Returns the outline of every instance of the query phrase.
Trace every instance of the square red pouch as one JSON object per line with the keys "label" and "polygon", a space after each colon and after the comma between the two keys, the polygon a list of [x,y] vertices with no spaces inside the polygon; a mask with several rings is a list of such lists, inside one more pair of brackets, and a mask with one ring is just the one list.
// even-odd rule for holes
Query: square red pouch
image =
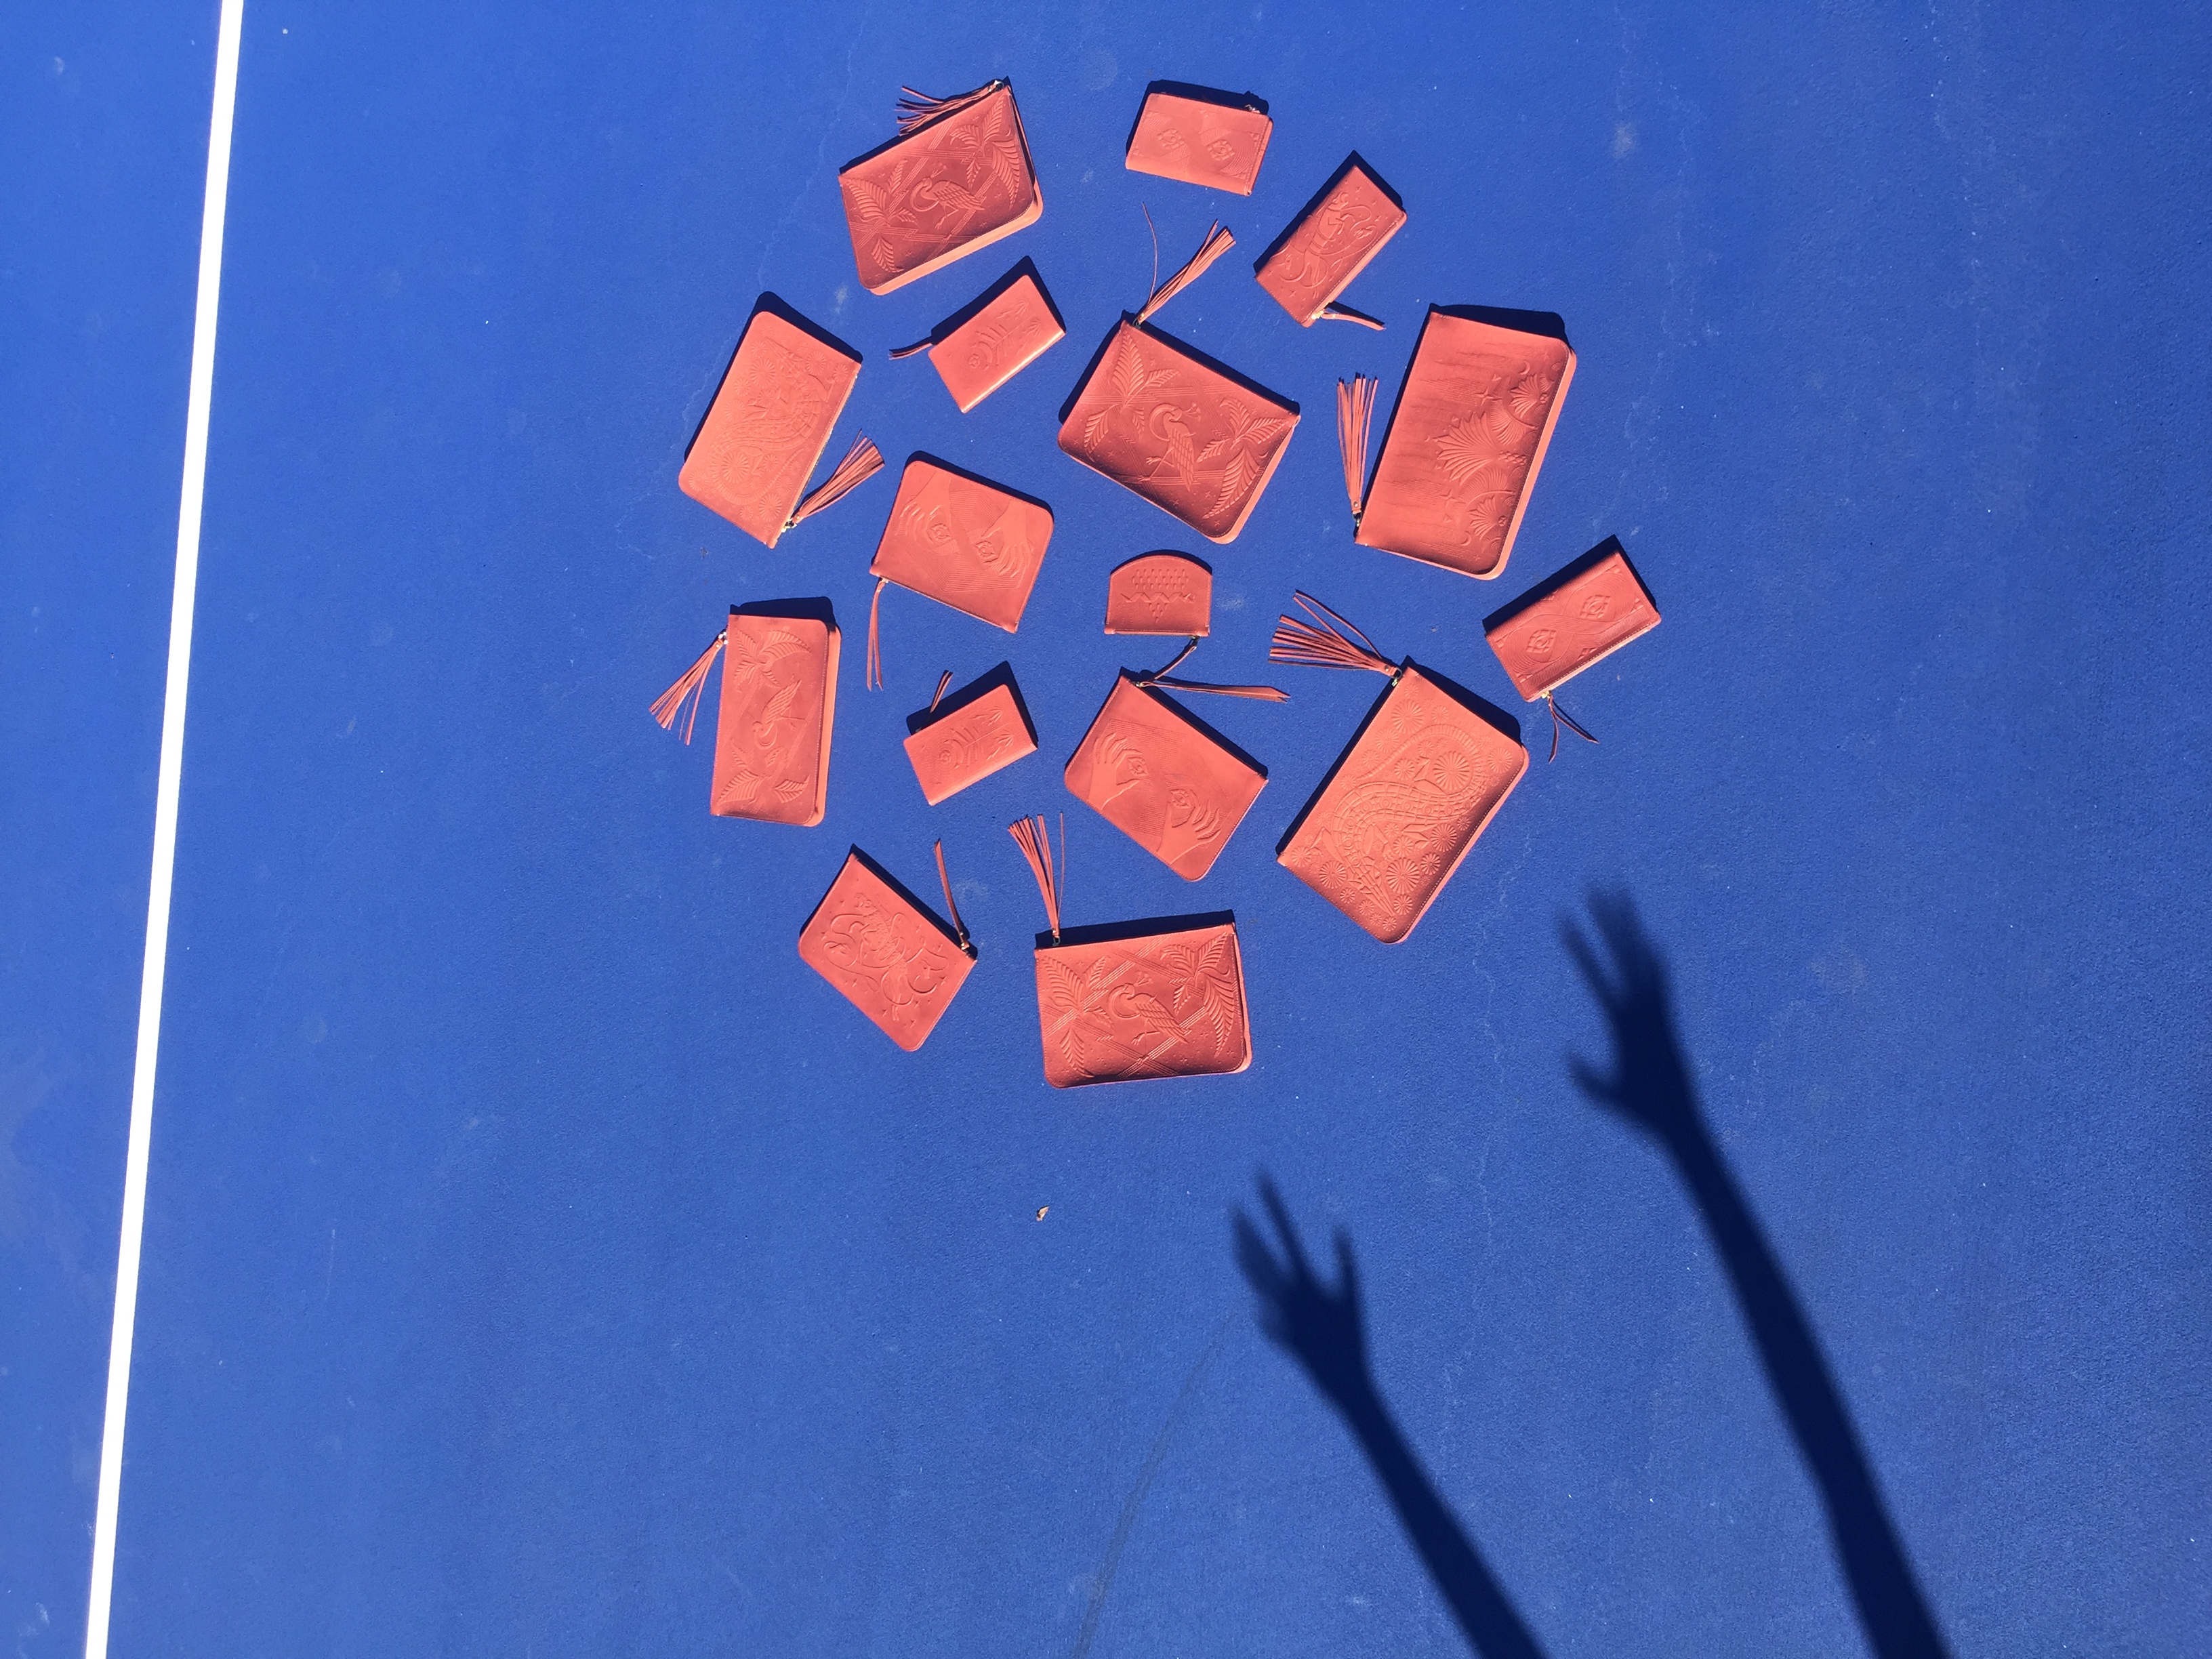
{"label": "square red pouch", "polygon": [[1156,82],[1149,88],[1126,149],[1125,166],[1132,170],[1248,197],[1252,192],[1273,130],[1266,103],[1247,93],[1242,95],[1166,82]]}
{"label": "square red pouch", "polygon": [[1241,1073],[1251,1064],[1252,1047],[1244,980],[1233,914],[1224,912],[1062,931],[1060,921],[1060,878],[1054,875],[1042,817],[1011,825],[1045,896],[1050,931],[1036,936],[1035,960],[1044,1076],[1053,1087]]}
{"label": "square red pouch", "polygon": [[1504,568],[1576,365],[1557,318],[1546,313],[1431,307],[1409,366],[1364,501],[1360,487],[1375,383],[1361,376],[1340,386],[1340,435],[1358,542],[1482,579],[1496,577]]}
{"label": "square red pouch", "polygon": [[1389,676],[1390,682],[1331,771],[1277,846],[1278,860],[1383,944],[1395,944],[1408,936],[1527,770],[1528,751],[1506,729],[1510,719],[1452,682],[1408,660],[1394,666],[1356,629],[1303,593],[1297,597],[1322,626],[1283,617],[1271,655],[1279,660],[1323,666],[1364,667]]}
{"label": "square red pouch", "polygon": [[1032,224],[1042,215],[1042,194],[1010,82],[1000,79],[957,98],[932,99],[907,88],[897,106],[901,136],[841,169],[839,181],[860,282],[872,294],[885,294]]}
{"label": "square red pouch", "polygon": [[1346,160],[1255,265],[1255,279],[1303,327],[1325,317],[1381,327],[1376,320],[1334,303],[1407,221],[1407,216],[1398,197],[1356,152]]}
{"label": "square red pouch", "polygon": [[[855,845],[824,897],[803,927],[797,945],[799,956],[902,1048],[910,1052],[921,1048],[961,988],[977,956],[951,903],[949,879],[945,890],[954,921],[949,925]],[[940,842],[937,854],[941,877],[945,868]]]}
{"label": "square red pouch", "polygon": [[927,340],[892,351],[893,359],[925,351],[959,409],[967,413],[1064,337],[1065,330],[1031,261],[1024,259],[990,289],[938,326]]}
{"label": "square red pouch", "polygon": [[908,462],[868,574],[878,579],[871,611],[868,684],[881,686],[878,616],[883,586],[896,584],[1010,632],[1016,631],[1050,540],[1054,518],[1045,503],[919,453]]}
{"label": "square red pouch", "polygon": [[1109,574],[1104,629],[1105,634],[1204,637],[1210,633],[1211,568],[1198,559],[1171,552],[1156,552],[1127,560]]}
{"label": "square red pouch", "polygon": [[827,506],[874,472],[882,464],[873,445],[860,438],[829,481],[801,503],[805,482],[820,459],[860,371],[860,355],[769,295],[762,295],[678,474],[679,489],[770,547],[799,520]]}
{"label": "square red pouch", "polygon": [[1064,776],[1068,789],[1187,881],[1198,881],[1208,872],[1267,781],[1264,769],[1139,676],[1123,672],[1066,766]]}
{"label": "square red pouch", "polygon": [[818,824],[824,815],[841,640],[828,600],[784,600],[732,607],[726,630],[653,706],[653,713],[664,727],[672,727],[688,702],[691,706],[683,736],[688,744],[714,658],[726,648],[719,708],[710,810],[714,815],[801,826]]}
{"label": "square red pouch", "polygon": [[1528,702],[1544,697],[1578,673],[1658,625],[1662,618],[1615,537],[1608,539],[1540,586],[1486,620],[1486,638],[1517,689]]}
{"label": "square red pouch", "polygon": [[1193,260],[1156,290],[1143,309],[1117,324],[1063,410],[1058,445],[1071,457],[1159,507],[1212,541],[1226,543],[1240,533],[1285,452],[1299,417],[1299,408],[1149,325],[1150,315],[1234,243],[1229,233],[1216,227]]}
{"label": "square red pouch", "polygon": [[1036,733],[1009,664],[1004,663],[947,698],[945,694],[952,675],[944,673],[932,706],[908,717],[905,750],[928,804],[933,805],[1037,750]]}

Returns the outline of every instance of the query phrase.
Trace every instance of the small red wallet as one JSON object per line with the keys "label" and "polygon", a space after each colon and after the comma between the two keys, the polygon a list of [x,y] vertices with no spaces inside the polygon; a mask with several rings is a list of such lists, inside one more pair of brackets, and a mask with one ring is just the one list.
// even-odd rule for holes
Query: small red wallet
{"label": "small red wallet", "polygon": [[1486,638],[1525,701],[1544,700],[1554,715],[1553,756],[1556,758],[1560,721],[1593,744],[1597,739],[1559,708],[1553,692],[1573,677],[1657,626],[1662,619],[1616,538],[1611,538],[1528,593],[1486,619]]}
{"label": "small red wallet", "polygon": [[1116,567],[1109,574],[1104,629],[1106,634],[1204,637],[1210,633],[1212,568],[1199,560],[1170,551],[1138,556]]}
{"label": "small red wallet", "polygon": [[1062,830],[1062,870],[1055,874],[1045,821],[1041,816],[1008,826],[1040,884],[1050,928],[1036,939],[1035,965],[1044,1077],[1052,1087],[1241,1073],[1251,1064],[1252,1048],[1245,985],[1234,916],[1226,912],[1062,931],[1059,901],[1064,884],[1065,833]]}
{"label": "small red wallet", "polygon": [[1409,936],[1528,769],[1528,751],[1505,729],[1509,718],[1444,678],[1407,659],[1393,665],[1355,626],[1302,592],[1296,598],[1312,622],[1282,617],[1270,654],[1273,660],[1316,666],[1368,669],[1390,680],[1349,744],[1278,845],[1277,860],[1382,943],[1396,944]]}
{"label": "small red wallet", "polygon": [[1304,327],[1321,319],[1349,320],[1380,329],[1377,320],[1334,303],[1407,221],[1407,216],[1395,193],[1356,152],[1342,164],[1255,266],[1256,281]]}
{"label": "small red wallet", "polygon": [[830,887],[803,927],[797,945],[799,956],[902,1049],[914,1052],[926,1041],[963,984],[978,954],[957,915],[939,842],[935,851],[951,922],[945,921],[858,847],[853,847]]}
{"label": "small red wallet", "polygon": [[726,629],[652,707],[658,723],[670,729],[690,704],[682,738],[689,744],[712,663],[726,648],[718,718],[710,811],[715,815],[799,826],[817,825],[824,816],[841,641],[828,600],[792,600],[732,607]]}
{"label": "small red wallet", "polygon": [[1125,166],[1130,170],[1246,196],[1251,193],[1273,132],[1266,102],[1252,96],[1156,82],[1147,93],[1126,149]]}
{"label": "small red wallet", "polygon": [[1484,579],[1498,576],[1507,562],[1574,371],[1576,357],[1553,318],[1541,314],[1431,307],[1405,377],[1370,478],[1362,483],[1376,383],[1363,375],[1339,384],[1339,433],[1357,543]]}
{"label": "small red wallet", "polygon": [[904,88],[896,111],[901,136],[840,169],[839,182],[860,280],[872,294],[884,295],[1025,228],[1042,216],[1042,194],[1011,84],[1002,79],[956,97],[935,99]]}
{"label": "small red wallet", "polygon": [[1031,261],[1024,259],[975,301],[939,325],[927,339],[891,351],[894,360],[925,351],[959,409],[967,413],[1064,337],[1065,330]]}
{"label": "small red wallet", "polygon": [[930,707],[909,717],[904,748],[927,802],[933,805],[1037,750],[1036,733],[1008,663],[1003,664],[945,699],[952,675],[944,672]]}

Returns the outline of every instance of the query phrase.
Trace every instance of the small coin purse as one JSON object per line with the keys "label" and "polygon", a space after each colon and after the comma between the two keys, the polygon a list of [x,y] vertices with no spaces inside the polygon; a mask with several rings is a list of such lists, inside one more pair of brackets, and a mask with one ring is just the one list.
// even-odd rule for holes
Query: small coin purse
{"label": "small coin purse", "polygon": [[1598,740],[1558,707],[1553,693],[1559,685],[1658,625],[1662,618],[1616,537],[1609,538],[1523,596],[1486,619],[1486,638],[1525,701],[1544,700],[1553,714],[1552,758],[1556,758],[1561,722],[1592,744]]}
{"label": "small coin purse", "polygon": [[871,605],[866,684],[880,690],[879,607],[884,586],[896,584],[1012,633],[1017,629],[1053,532],[1054,515],[1045,503],[919,453],[908,460],[868,574],[878,579]]}
{"label": "small coin purse", "polygon": [[921,1046],[960,990],[977,955],[953,902],[940,841],[936,847],[937,865],[951,921],[949,925],[855,845],[830,887],[802,929],[797,944],[799,956],[902,1048],[912,1053]]}
{"label": "small coin purse", "polygon": [[1145,554],[1124,562],[1109,574],[1104,631],[1108,635],[1166,635],[1198,638],[1209,635],[1212,571],[1202,561],[1170,552]]}
{"label": "small coin purse", "polygon": [[890,351],[894,360],[926,352],[961,412],[968,412],[1065,336],[1064,327],[1032,262],[1025,258],[974,301],[939,325],[927,339]]}
{"label": "small coin purse", "polygon": [[666,729],[684,716],[683,740],[689,744],[713,660],[726,649],[709,810],[715,815],[799,826],[817,825],[824,816],[841,641],[828,600],[775,601],[732,607],[726,629],[652,707],[654,718]]}
{"label": "small coin purse", "polygon": [[1172,82],[1155,82],[1149,87],[1124,155],[1127,169],[1248,197],[1252,192],[1273,130],[1266,103],[1248,93],[1241,95]]}
{"label": "small coin purse", "polygon": [[1558,318],[1548,313],[1431,307],[1405,378],[1371,477],[1363,487],[1369,428],[1377,383],[1364,375],[1338,385],[1339,434],[1357,544],[1395,553],[1485,580],[1500,575],[1505,565],[1577,363]]}
{"label": "small coin purse", "polygon": [[1062,931],[1060,897],[1064,887],[1065,830],[1062,827],[1061,872],[1055,875],[1045,821],[1041,816],[1008,826],[1039,884],[1050,928],[1036,938],[1035,962],[1044,1077],[1052,1087],[1241,1073],[1251,1064],[1252,1048],[1244,981],[1233,914],[1224,912]]}
{"label": "small coin purse", "polygon": [[859,355],[769,295],[763,295],[678,475],[680,489],[770,547],[800,521],[835,502],[880,469],[883,459],[873,444],[860,435],[823,484],[801,500],[806,480],[824,451],[861,368]]}
{"label": "small coin purse", "polygon": [[928,804],[934,805],[1035,752],[1038,747],[1034,728],[1008,663],[1003,664],[945,699],[952,675],[945,672],[930,707],[908,717],[905,750]]}
{"label": "small coin purse", "polygon": [[1379,330],[1380,321],[1334,302],[1406,222],[1407,215],[1395,193],[1354,151],[1255,265],[1255,280],[1304,327],[1322,319],[1353,321]]}
{"label": "small coin purse", "polygon": [[1167,678],[1199,642],[1194,638],[1167,667],[1147,675],[1123,672],[1066,766],[1064,777],[1069,790],[1186,880],[1198,881],[1208,872],[1267,781],[1266,769],[1164,693],[1163,688],[1280,702],[1285,696],[1274,687],[1214,685]]}
{"label": "small coin purse", "polygon": [[1161,284],[1134,316],[1124,313],[1063,409],[1058,443],[1067,455],[1162,508],[1210,540],[1225,544],[1241,532],[1287,448],[1299,417],[1298,407],[1149,325],[1152,315],[1233,245],[1231,234],[1216,225],[1191,261]]}
{"label": "small coin purse", "polygon": [[1440,675],[1407,660],[1392,665],[1356,627],[1302,592],[1295,599],[1314,622],[1282,617],[1270,653],[1273,660],[1314,666],[1368,669],[1390,681],[1349,744],[1278,845],[1277,860],[1382,943],[1396,944],[1408,936],[1528,769],[1528,751],[1508,731],[1510,717]]}
{"label": "small coin purse", "polygon": [[937,100],[904,88],[896,110],[901,136],[840,169],[839,180],[860,281],[872,294],[887,293],[1029,226],[1042,214],[1042,194],[1011,84],[1003,78],[958,96]]}

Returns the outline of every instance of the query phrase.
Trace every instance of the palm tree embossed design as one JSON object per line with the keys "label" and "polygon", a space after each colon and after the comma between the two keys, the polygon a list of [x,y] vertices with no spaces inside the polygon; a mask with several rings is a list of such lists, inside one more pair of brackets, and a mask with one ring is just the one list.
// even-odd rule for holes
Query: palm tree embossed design
{"label": "palm tree embossed design", "polygon": [[1771,1389],[1819,1491],[1838,1559],[1869,1644],[1880,1659],[1944,1659],[1945,1646],[1888,1513],[1853,1422],[1804,1310],[1706,1126],[1679,1042],[1665,969],[1626,896],[1600,895],[1591,901],[1592,918],[1606,957],[1576,924],[1563,921],[1561,933],[1609,1025],[1614,1060],[1608,1073],[1571,1055],[1569,1071],[1586,1095],[1660,1146],[1681,1176],[1717,1249]]}
{"label": "palm tree embossed design", "polygon": [[1216,516],[1242,502],[1258,480],[1276,440],[1291,427],[1288,419],[1256,416],[1239,398],[1224,398],[1218,406],[1227,430],[1211,442],[1196,456],[1199,466],[1223,456],[1220,488],[1212,511]]}
{"label": "palm tree embossed design", "polygon": [[1314,1271],[1284,1203],[1273,1183],[1262,1176],[1260,1194],[1275,1231],[1277,1249],[1241,1209],[1234,1215],[1235,1254],[1258,1300],[1260,1322],[1265,1333],[1301,1365],[1322,1396],[1336,1409],[1368,1458],[1402,1525],[1469,1643],[1484,1659],[1544,1659],[1540,1650],[1507,1595],[1430,1480],[1382,1397],[1369,1362],[1359,1281],[1349,1235],[1340,1230],[1335,1237],[1336,1284],[1328,1285]]}
{"label": "palm tree embossed design", "polygon": [[1210,1062],[1226,1052],[1241,1023],[1229,934],[1224,932],[1200,950],[1132,940],[1095,957],[1080,976],[1047,952],[1040,956],[1040,988],[1049,1006],[1045,1040],[1058,1045],[1065,1066],[1084,1080],[1126,1079],[1167,1074],[1169,1058],[1182,1047]]}
{"label": "palm tree embossed design", "polygon": [[1556,391],[1557,378],[1529,366],[1494,361],[1488,365],[1486,384],[1474,404],[1431,441],[1437,449],[1436,462],[1446,478],[1444,505],[1447,519],[1459,532],[1461,544],[1489,558],[1500,552]]}

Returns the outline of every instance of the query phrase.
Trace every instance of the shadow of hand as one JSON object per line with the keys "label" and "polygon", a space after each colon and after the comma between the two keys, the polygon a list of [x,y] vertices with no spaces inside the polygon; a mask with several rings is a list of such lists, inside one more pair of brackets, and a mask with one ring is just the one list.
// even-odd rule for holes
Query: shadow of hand
{"label": "shadow of hand", "polygon": [[1262,1176],[1260,1191],[1283,1248],[1280,1261],[1251,1219],[1240,1210],[1234,1222],[1237,1261],[1260,1301],[1259,1320],[1268,1336],[1298,1360],[1322,1393],[1347,1415],[1373,1399],[1373,1385],[1367,1362],[1357,1271],[1348,1236],[1340,1229],[1335,1238],[1339,1280],[1333,1290],[1316,1279],[1276,1188]]}
{"label": "shadow of hand", "polygon": [[1568,1055],[1568,1070],[1585,1094],[1674,1148],[1702,1129],[1675,1032],[1665,970],[1643,930],[1632,902],[1626,896],[1597,894],[1589,901],[1594,923],[1612,958],[1609,969],[1577,925],[1562,920],[1562,939],[1609,1020],[1613,1041],[1613,1066],[1610,1076],[1600,1073],[1577,1054]]}

